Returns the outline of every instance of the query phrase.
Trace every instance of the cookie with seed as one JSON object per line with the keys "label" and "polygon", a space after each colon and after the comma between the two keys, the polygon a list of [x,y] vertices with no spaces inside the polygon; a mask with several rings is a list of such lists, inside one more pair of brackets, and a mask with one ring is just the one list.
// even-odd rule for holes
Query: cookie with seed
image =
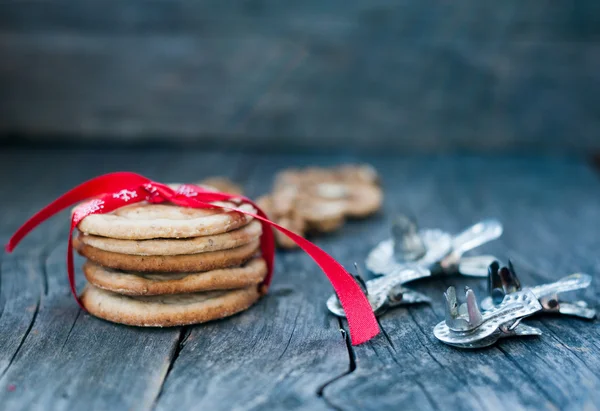
{"label": "cookie with seed", "polygon": [[147,296],[128,296],[101,289],[88,283],[81,296],[82,303],[88,312],[97,317],[117,323],[137,326],[160,327],[178,326],[205,322],[230,316],[247,309],[260,298],[259,290],[255,285],[240,289],[169,295]]}
{"label": "cookie with seed", "polygon": [[[160,204],[152,204],[143,202],[122,207],[107,214],[94,214],[86,217],[77,225],[80,231],[87,234],[119,239],[140,240],[162,238],[188,238],[213,235],[232,231],[248,224],[254,218],[243,213],[216,208],[188,208],[166,203]],[[211,204],[235,207],[248,212],[254,213],[257,211],[249,204],[239,204],[232,202],[215,202]]]}
{"label": "cookie with seed", "polygon": [[78,240],[84,244],[105,251],[123,254],[145,256],[156,255],[163,256],[192,254],[230,249],[241,246],[259,238],[262,233],[262,227],[259,221],[254,220],[248,224],[235,230],[220,234],[192,238],[170,239],[130,240],[117,239],[79,233]]}
{"label": "cookie with seed", "polygon": [[169,255],[165,256],[155,255],[147,256],[131,255],[106,251],[85,244],[75,236],[73,246],[79,254],[96,263],[105,267],[124,271],[143,272],[198,272],[238,266],[252,258],[260,248],[260,239],[255,239],[244,245],[231,249],[183,255]]}
{"label": "cookie with seed", "polygon": [[267,273],[267,266],[265,260],[257,256],[242,266],[194,273],[152,273],[130,272],[110,269],[88,261],[83,265],[83,271],[88,281],[96,287],[111,291],[116,293],[128,295],[152,295],[189,293],[201,291],[223,290],[241,288],[260,284],[264,279]]}

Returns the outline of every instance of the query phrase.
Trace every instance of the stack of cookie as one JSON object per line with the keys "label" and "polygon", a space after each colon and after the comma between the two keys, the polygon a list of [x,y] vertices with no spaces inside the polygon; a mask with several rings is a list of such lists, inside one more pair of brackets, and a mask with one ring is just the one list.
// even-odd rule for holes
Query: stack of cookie
{"label": "stack of cookie", "polygon": [[[374,168],[368,165],[343,165],[338,167],[328,168],[311,167],[303,169],[289,169],[278,173],[271,193],[258,199],[257,203],[268,215],[272,220],[301,236],[311,233],[322,233],[334,231],[342,226],[346,218],[365,218],[380,209],[383,199],[383,192],[379,184],[379,177]],[[278,245],[284,248],[295,248],[297,244],[278,231],[275,234]]]}
{"label": "stack of cookie", "polygon": [[[81,296],[84,307],[95,316],[118,323],[141,326],[171,326],[199,323],[232,315],[248,308],[260,297],[259,285],[266,277],[267,267],[259,252],[262,225],[250,216],[221,209],[195,209],[166,204],[137,203],[116,210],[110,213],[90,215],[78,224],[79,234],[74,240],[74,248],[87,260],[82,268],[89,283]],[[214,203],[237,207],[252,212],[256,211],[250,204]]]}

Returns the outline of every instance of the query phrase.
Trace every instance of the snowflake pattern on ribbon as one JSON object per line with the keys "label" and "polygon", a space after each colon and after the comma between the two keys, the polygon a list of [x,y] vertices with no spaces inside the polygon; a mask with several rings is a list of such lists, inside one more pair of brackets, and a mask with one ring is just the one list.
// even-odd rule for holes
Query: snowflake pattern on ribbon
{"label": "snowflake pattern on ribbon", "polygon": [[74,220],[80,220],[89,215],[97,212],[103,209],[105,203],[103,200],[95,199],[79,206],[74,213]]}
{"label": "snowflake pattern on ribbon", "polygon": [[113,198],[118,199],[120,199],[126,202],[127,202],[132,199],[137,197],[137,192],[124,189],[114,194],[113,193]]}
{"label": "snowflake pattern on ribbon", "polygon": [[145,190],[149,193],[147,197],[146,195],[146,200],[149,201],[150,201],[157,196],[158,196],[158,190],[155,186],[150,183],[147,183],[142,185]]}
{"label": "snowflake pattern on ribbon", "polygon": [[193,188],[187,185],[182,185],[175,191],[179,194],[189,198],[190,197],[196,197],[198,194]]}

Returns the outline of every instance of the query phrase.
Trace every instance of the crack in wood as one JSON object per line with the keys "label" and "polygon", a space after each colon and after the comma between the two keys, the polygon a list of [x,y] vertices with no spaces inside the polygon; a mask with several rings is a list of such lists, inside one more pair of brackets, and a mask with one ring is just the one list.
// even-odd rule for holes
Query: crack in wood
{"label": "crack in wood", "polygon": [[326,405],[335,410],[341,411],[342,409],[334,404],[327,397],[325,393],[326,388],[332,384],[346,377],[352,373],[356,370],[356,355],[353,347],[350,340],[349,335],[345,330],[343,323],[341,318],[337,318],[339,327],[340,327],[340,332],[345,342],[348,351],[349,367],[347,371],[332,379],[324,383],[317,391],[317,396],[321,398],[326,404]]}
{"label": "crack in wood", "polygon": [[301,305],[300,307],[297,311],[296,315],[294,319],[293,327],[288,340],[284,349],[280,355],[279,354],[278,360],[279,360],[283,357],[287,350],[290,345],[293,336],[296,329],[297,321],[302,310],[302,309]]}
{"label": "crack in wood", "polygon": [[19,344],[4,370],[0,374],[0,380],[4,377],[14,362],[15,360],[31,331],[38,315],[40,306],[40,299],[38,298],[32,318],[32,319]]}
{"label": "crack in wood", "polygon": [[191,327],[182,327],[179,334],[177,342],[174,346],[172,351],[170,355],[170,359],[169,364],[166,371],[162,377],[159,388],[150,408],[150,410],[154,410],[156,407],[163,393],[165,384],[181,352],[185,346],[190,335],[191,331]]}
{"label": "crack in wood", "polygon": [[49,290],[48,278],[47,271],[45,264],[45,261],[48,257],[50,252],[47,253],[49,254],[43,255],[41,256],[42,260],[41,265],[42,263],[42,266],[40,270],[40,274],[41,278],[40,279],[42,288],[41,293],[42,296],[48,296]]}
{"label": "crack in wood", "polygon": [[72,323],[71,327],[68,332],[64,342],[62,346],[61,347],[61,351],[63,350],[67,343],[75,326],[82,311],[82,310],[83,309],[79,308],[74,320]]}
{"label": "crack in wood", "polygon": [[42,301],[42,296],[44,293],[44,282],[47,288],[47,281],[43,281],[47,278],[45,262],[56,242],[51,242],[50,245],[46,244],[37,248],[32,252],[22,257],[18,257],[22,260],[28,260],[28,263],[33,265],[35,260],[39,266],[39,271],[41,274],[41,278],[40,278],[42,286],[41,292],[37,298],[34,310],[31,320],[18,345],[17,348],[11,357],[7,365],[0,374],[0,380],[4,377],[10,369],[21,350],[26,340],[34,326],[39,313]]}

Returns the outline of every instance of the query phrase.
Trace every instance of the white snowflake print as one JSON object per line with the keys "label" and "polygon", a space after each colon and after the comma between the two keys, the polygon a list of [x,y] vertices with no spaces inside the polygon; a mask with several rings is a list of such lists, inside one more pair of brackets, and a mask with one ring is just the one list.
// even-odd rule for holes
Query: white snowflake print
{"label": "white snowflake print", "polygon": [[145,183],[144,185],[143,183],[144,190],[145,188],[148,192],[153,194],[154,193],[157,191],[157,188],[150,183]]}
{"label": "white snowflake print", "polygon": [[158,194],[157,191],[158,191],[157,188],[150,183],[143,184],[143,186],[146,191],[148,191],[149,195],[147,197],[146,195],[146,200],[149,201]]}
{"label": "white snowflake print", "polygon": [[198,195],[198,193],[191,187],[187,185],[181,185],[176,191],[177,193],[187,197],[194,197]]}
{"label": "white snowflake print", "polygon": [[137,193],[135,191],[131,191],[124,189],[119,192],[113,194],[113,198],[118,199],[120,199],[126,202],[127,202],[132,199],[137,197]]}
{"label": "white snowflake print", "polygon": [[95,199],[89,202],[82,205],[78,207],[74,215],[76,219],[81,219],[88,215],[96,212],[104,208],[105,203],[103,200]]}

